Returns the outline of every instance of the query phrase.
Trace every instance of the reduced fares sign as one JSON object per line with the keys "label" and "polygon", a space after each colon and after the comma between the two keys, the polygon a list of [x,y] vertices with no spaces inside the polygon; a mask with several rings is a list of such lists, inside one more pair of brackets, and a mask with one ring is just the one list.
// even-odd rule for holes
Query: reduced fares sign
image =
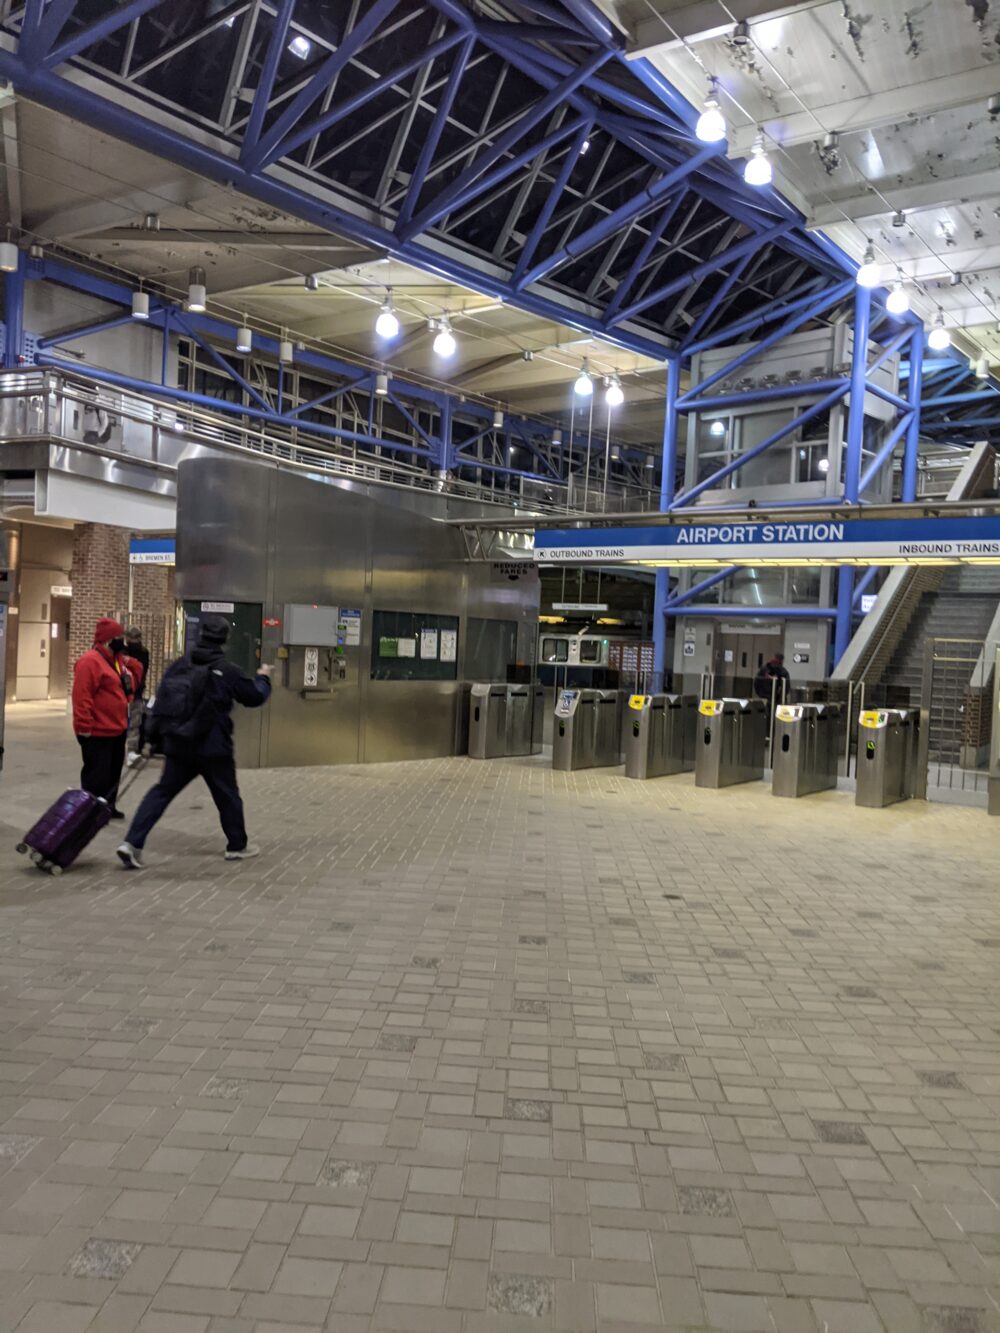
{"label": "reduced fares sign", "polygon": [[723,560],[737,565],[769,563],[793,564],[807,561],[880,563],[913,561],[950,563],[956,560],[1000,563],[1000,516],[871,520],[865,519],[782,522],[719,522],[631,528],[535,530],[534,561],[548,564],[623,563],[651,561],[671,565]]}

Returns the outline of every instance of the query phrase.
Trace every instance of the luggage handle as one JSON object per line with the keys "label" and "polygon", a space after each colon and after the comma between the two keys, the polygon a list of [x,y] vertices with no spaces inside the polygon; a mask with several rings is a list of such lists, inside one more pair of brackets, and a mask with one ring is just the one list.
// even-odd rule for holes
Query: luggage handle
{"label": "luggage handle", "polygon": [[[147,757],[141,757],[130,769],[125,779],[118,784],[117,791],[117,799],[121,799],[130,789],[138,777],[148,765],[150,761]],[[110,803],[112,792],[104,797],[105,802]]]}

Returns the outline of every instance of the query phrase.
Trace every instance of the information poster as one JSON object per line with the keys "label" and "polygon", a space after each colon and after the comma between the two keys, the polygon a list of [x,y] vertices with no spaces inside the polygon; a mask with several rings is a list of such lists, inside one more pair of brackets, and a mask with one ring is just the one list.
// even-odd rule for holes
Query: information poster
{"label": "information poster", "polygon": [[379,641],[379,656],[387,658],[395,658],[402,655],[398,649],[399,641],[395,638],[382,637]]}
{"label": "information poster", "polygon": [[360,609],[341,608],[340,613],[340,620],[345,626],[345,640],[346,646],[359,646],[361,641],[361,622],[362,614]]}
{"label": "information poster", "polygon": [[455,662],[457,659],[457,632],[449,630],[442,630],[440,633],[440,660],[443,662]]}
{"label": "information poster", "polygon": [[422,629],[420,633],[420,655],[421,659],[436,659],[438,656],[438,631],[435,629]]}
{"label": "information poster", "polygon": [[413,637],[401,637],[397,640],[398,658],[416,658],[416,646],[417,640]]}

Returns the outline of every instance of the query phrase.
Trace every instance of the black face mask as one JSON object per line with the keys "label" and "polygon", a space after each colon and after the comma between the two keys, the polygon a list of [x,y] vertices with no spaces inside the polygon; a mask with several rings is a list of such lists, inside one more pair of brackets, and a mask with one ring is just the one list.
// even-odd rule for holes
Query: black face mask
{"label": "black face mask", "polygon": [[110,640],[108,646],[115,655],[123,652],[125,648],[125,642],[123,638],[117,638]]}

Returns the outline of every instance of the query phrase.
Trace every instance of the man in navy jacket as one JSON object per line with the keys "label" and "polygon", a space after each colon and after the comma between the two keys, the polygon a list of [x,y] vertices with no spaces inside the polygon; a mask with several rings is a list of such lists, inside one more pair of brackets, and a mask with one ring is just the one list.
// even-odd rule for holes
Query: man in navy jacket
{"label": "man in navy jacket", "polygon": [[227,841],[225,859],[242,860],[259,855],[259,849],[248,842],[242,801],[237,784],[231,711],[235,702],[251,708],[262,706],[271,695],[270,666],[261,666],[254,677],[247,676],[223,656],[229,629],[227,621],[216,617],[202,623],[196,648],[169,668],[159,688],[158,699],[170,695],[169,673],[200,669],[204,687],[198,707],[198,725],[193,735],[182,735],[160,730],[155,703],[147,728],[151,743],[162,745],[166,763],[159,783],[147,792],[117,853],[125,868],[142,869],[142,850],[150,832],[172,801],[197,776],[205,781],[216,805]]}

